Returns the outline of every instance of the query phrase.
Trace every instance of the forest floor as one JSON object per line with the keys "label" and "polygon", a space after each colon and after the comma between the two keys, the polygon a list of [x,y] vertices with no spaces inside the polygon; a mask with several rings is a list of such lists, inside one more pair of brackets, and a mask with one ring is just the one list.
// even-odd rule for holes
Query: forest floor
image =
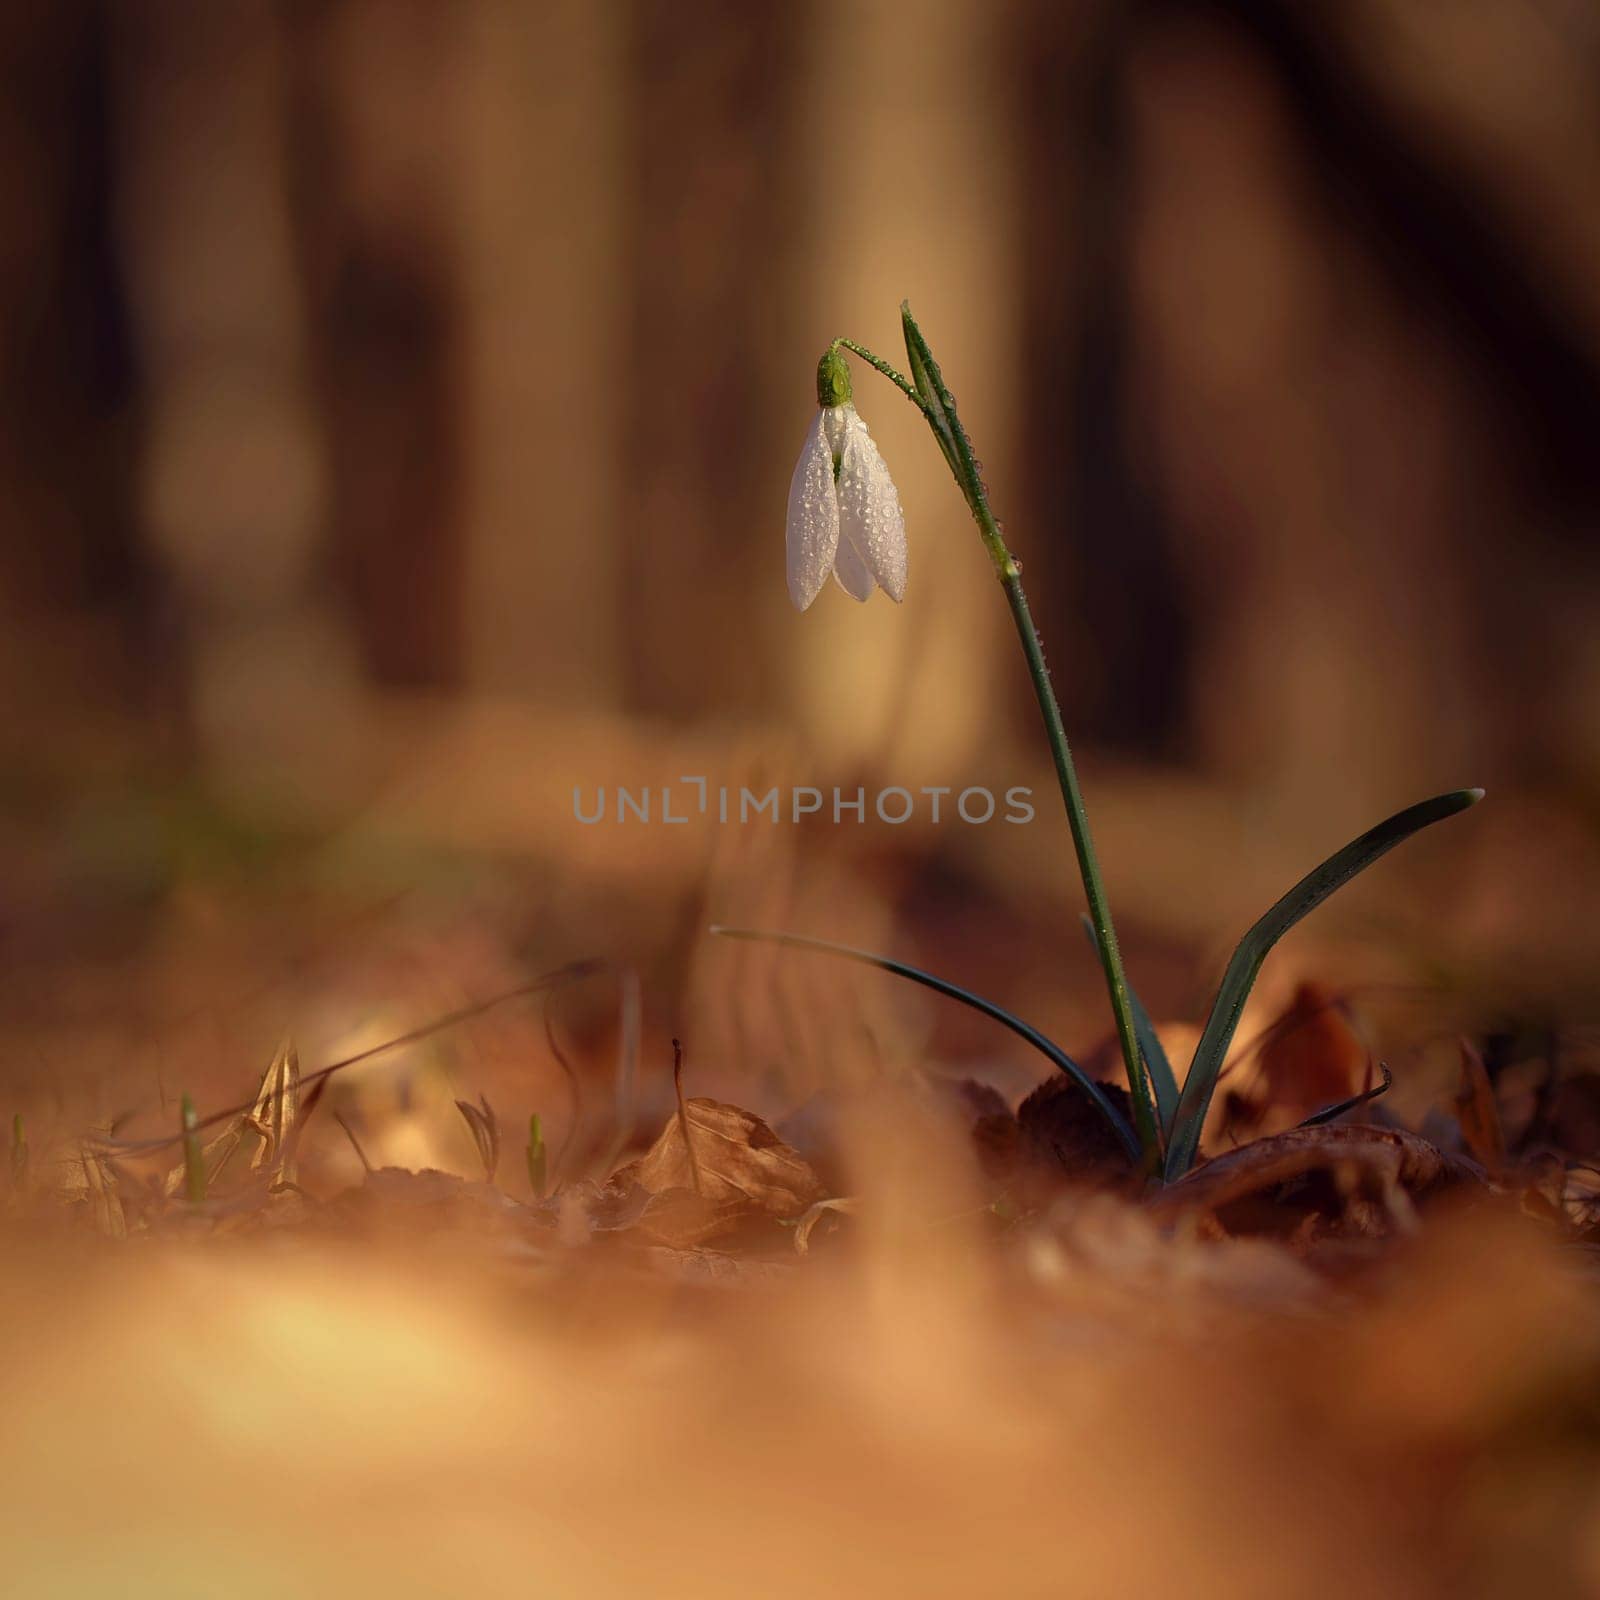
{"label": "forest floor", "polygon": [[[1600,1592],[1600,1280],[1595,1253],[1600,1071],[1582,1034],[1388,1017],[1382,1028],[1397,1087],[1323,1126],[1300,1123],[1377,1079],[1359,996],[1318,976],[1319,948],[1299,946],[1251,1019],[1190,1177],[1155,1190],[1135,1174],[1069,1079],[1019,1071],[1009,1035],[924,1033],[898,1051],[834,966],[798,997],[719,970],[681,1028],[658,971],[635,988],[606,962],[528,986],[565,931],[541,920],[538,951],[481,915],[482,881],[414,891],[404,907],[374,897],[360,924],[290,896],[253,921],[190,886],[167,895],[163,921],[69,963],[36,924],[33,966],[6,975],[10,1152],[0,1176],[0,1591],[30,1596],[522,1595],[1576,1595]],[[768,1070],[818,1030],[832,1066],[859,1035],[866,1067],[801,1084]],[[955,933],[981,959],[983,907],[951,893]],[[933,902],[917,922],[919,949],[949,965]],[[1160,1026],[1176,1062],[1194,1038],[1193,1024]],[[1113,1054],[1084,1056],[1118,1093]],[[671,1071],[673,1031],[685,1039],[679,1096]]]}

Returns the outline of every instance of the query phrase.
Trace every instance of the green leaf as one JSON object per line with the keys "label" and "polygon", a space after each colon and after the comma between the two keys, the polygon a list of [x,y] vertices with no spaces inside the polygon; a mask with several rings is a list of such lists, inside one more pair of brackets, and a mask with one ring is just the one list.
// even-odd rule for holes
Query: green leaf
{"label": "green leaf", "polygon": [[1431,798],[1400,812],[1382,822],[1327,859],[1286,893],[1243,937],[1230,960],[1184,1084],[1169,1137],[1164,1176],[1169,1183],[1182,1176],[1192,1165],[1214,1089],[1246,1002],[1265,957],[1286,932],[1333,893],[1399,843],[1425,827],[1470,808],[1484,795],[1482,789],[1466,789]]}
{"label": "green leaf", "polygon": [[[1142,1000],[1129,981],[1127,991],[1133,1014],[1136,1036],[1154,1094],[1160,1128],[1164,1138],[1168,1138],[1179,1101],[1179,1090],[1172,1067]],[[1080,920],[1092,950],[1098,955],[1098,943],[1092,919],[1085,913]]]}
{"label": "green leaf", "polygon": [[937,363],[910,310],[908,302],[902,302],[901,309],[903,330],[912,382],[925,407],[936,438],[951,469],[960,483],[964,477],[958,452],[957,435],[961,425],[955,415],[954,401],[945,386]]}
{"label": "green leaf", "polygon": [[1099,1084],[1061,1048],[1029,1024],[989,1000],[923,970],[883,956],[828,941],[792,934],[749,930],[713,925],[708,931],[722,937],[775,944],[827,954],[869,965],[905,978],[958,1001],[1002,1024],[1034,1047],[1083,1089],[1116,1134],[1132,1161],[1138,1164],[1141,1154],[1138,1139],[1126,1119],[1114,1107]]}

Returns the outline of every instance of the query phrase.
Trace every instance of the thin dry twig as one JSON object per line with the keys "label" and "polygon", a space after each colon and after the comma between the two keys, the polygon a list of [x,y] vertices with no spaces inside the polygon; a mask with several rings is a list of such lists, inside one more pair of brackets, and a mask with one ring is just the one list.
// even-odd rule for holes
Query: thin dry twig
{"label": "thin dry twig", "polygon": [[1305,1128],[1330,1124],[1351,1111],[1380,1097],[1389,1091],[1393,1084],[1393,1075],[1386,1063],[1381,1061],[1377,1063],[1381,1081],[1375,1085],[1370,1085],[1354,1095],[1328,1106],[1305,1118],[1297,1126]]}
{"label": "thin dry twig", "polygon": [[338,1112],[333,1112],[334,1119],[343,1131],[362,1164],[366,1174],[371,1175],[374,1169],[366,1155],[352,1127],[343,1115]]}
{"label": "thin dry twig", "polygon": [[[301,1076],[299,1084],[302,1091],[345,1069],[381,1055],[423,1041],[512,1002],[605,972],[617,973],[625,988],[624,1019],[632,1018],[632,1039],[636,1053],[638,1022],[638,978],[631,968],[621,968],[605,959],[593,958],[565,965],[527,983],[465,1007]],[[99,1141],[103,1147],[124,1155],[137,1155],[170,1148],[181,1141],[181,1134],[130,1142]],[[194,1131],[202,1131],[250,1113],[254,1100],[219,1111],[197,1121]]]}
{"label": "thin dry twig", "polygon": [[641,984],[637,973],[630,967],[620,969],[619,1046],[615,1096],[617,1115],[616,1131],[602,1169],[606,1173],[615,1167],[622,1152],[632,1139],[637,1124],[637,1086],[642,1007]]}
{"label": "thin dry twig", "polygon": [[570,1120],[555,1158],[553,1171],[548,1175],[553,1181],[554,1191],[559,1193],[564,1178],[567,1157],[582,1121],[584,1109],[581,1082],[570,1060],[559,1043],[550,1009],[550,996],[546,995],[542,1009],[545,1034],[550,1051],[564,1075],[568,1085],[572,1103]]}
{"label": "thin dry twig", "polygon": [[673,1082],[681,1131],[689,1164],[693,1188],[696,1194],[703,1196],[704,1188],[698,1160],[690,1134],[690,1127],[682,1087],[683,1052],[680,1040],[674,1037],[672,1043],[674,1055]]}

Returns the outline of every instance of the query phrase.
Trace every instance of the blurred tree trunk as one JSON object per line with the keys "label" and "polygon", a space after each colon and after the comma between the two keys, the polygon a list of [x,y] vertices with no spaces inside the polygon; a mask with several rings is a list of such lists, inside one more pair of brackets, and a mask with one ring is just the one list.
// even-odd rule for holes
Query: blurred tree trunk
{"label": "blurred tree trunk", "polygon": [[[770,332],[814,241],[797,196],[796,57],[814,14],[811,6],[750,6],[742,0],[628,0],[623,248],[631,265],[634,297],[621,369],[627,408],[621,430],[623,647],[630,698],[640,711],[682,717],[704,713],[712,685],[719,710],[733,715],[759,705],[770,682],[771,654],[753,625],[752,595],[762,578],[781,583],[781,532],[786,479],[777,484],[780,422],[796,413],[786,401],[806,389],[808,373],[783,372]],[[772,529],[770,545],[754,533]]]}
{"label": "blurred tree trunk", "polygon": [[6,686],[6,733],[23,743],[73,713],[123,711],[160,704],[163,673],[151,575],[137,552],[129,506],[134,373],[117,273],[110,205],[113,175],[108,166],[109,52],[104,18],[98,5],[63,3],[0,7],[0,353],[0,679]]}
{"label": "blurred tree trunk", "polygon": [[625,483],[631,476],[622,433],[629,408],[646,386],[642,363],[629,346],[630,288],[643,267],[625,254],[623,122],[626,6],[579,0],[550,0],[535,7],[513,0],[476,0],[467,10],[462,99],[467,128],[457,200],[462,242],[469,389],[466,395],[466,656],[471,688],[577,711],[620,711],[625,676],[623,546],[648,542],[637,523],[624,521]]}
{"label": "blurred tree trunk", "polygon": [[313,781],[301,767],[338,743],[328,728],[348,724],[356,675],[343,622],[321,584],[327,509],[322,441],[309,380],[308,337],[291,226],[286,124],[286,43],[279,9],[268,0],[238,0],[198,7],[181,0],[145,0],[116,10],[118,210],[133,323],[145,382],[140,511],[150,544],[183,608],[189,650],[192,720],[202,753],[240,779],[261,778],[274,790]]}
{"label": "blurred tree trunk", "polygon": [[1314,823],[1326,807],[1382,809],[1409,791],[1575,757],[1571,709],[1597,670],[1574,622],[1596,582],[1560,547],[1563,530],[1591,526],[1600,482],[1590,435],[1600,396],[1594,273],[1600,238],[1583,200],[1600,168],[1593,48],[1528,5],[1468,4],[1450,29],[1428,26],[1400,0],[1314,7],[1229,0],[1144,0],[1099,8],[1093,29],[1031,7],[1029,148],[1046,207],[1023,254],[1025,313],[1037,359],[1027,378],[1035,506],[1060,535],[1041,612],[1051,632],[1074,637],[1062,693],[1097,742],[1190,752],[1206,770]]}
{"label": "blurred tree trunk", "polygon": [[1072,734],[1097,747],[1144,758],[1182,755],[1189,730],[1187,686],[1189,627],[1170,540],[1174,530],[1156,479],[1129,432],[1135,323],[1128,278],[1130,149],[1125,87],[1128,60],[1138,31],[1135,13],[1121,0],[1097,0],[1074,8],[1030,5],[1016,40],[1027,210],[1018,219],[1018,312],[1029,357],[1019,374],[1028,515],[1040,591],[1035,610],[1046,640],[1056,640],[1058,689]]}
{"label": "blurred tree trunk", "polygon": [[318,0],[297,8],[296,89],[287,131],[293,152],[297,219],[304,242],[315,387],[325,432],[332,564],[367,672],[379,686],[436,689],[460,684],[465,661],[461,508],[466,409],[460,314],[460,233],[453,193],[463,166],[463,12],[428,0]]}

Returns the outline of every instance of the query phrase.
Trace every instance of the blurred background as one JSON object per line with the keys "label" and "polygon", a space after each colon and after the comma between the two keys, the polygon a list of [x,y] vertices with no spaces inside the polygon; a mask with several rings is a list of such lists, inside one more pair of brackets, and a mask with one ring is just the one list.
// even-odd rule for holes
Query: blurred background
{"label": "blurred background", "polygon": [[[878,944],[987,989],[1087,1050],[1104,1025],[1029,685],[979,543],[924,427],[891,387],[858,368],[857,399],[897,476],[913,547],[907,603],[855,606],[835,589],[799,618],[783,589],[783,508],[823,346],[842,333],[897,357],[899,300],[909,297],[956,393],[1030,586],[1138,978],[1158,1015],[1195,1019],[1233,939],[1299,873],[1377,818],[1433,791],[1482,783],[1492,803],[1409,847],[1285,948],[1276,995],[1311,970],[1348,992],[1450,994],[1412,1037],[1471,1014],[1511,1035],[1594,1015],[1594,891],[1600,880],[1600,204],[1600,20],[1583,0],[795,0],[36,0],[0,16],[0,1079],[19,1095],[164,1096],[176,1082],[242,1085],[290,1028],[318,1052],[377,1037],[565,960],[605,954],[642,971],[652,1028],[685,1030],[704,1091],[789,1101],[842,1049],[999,1051],[985,1024],[817,962],[710,949],[699,930],[719,918]],[[1033,824],[578,825],[572,791],[657,788],[693,773],[715,785],[1032,785]],[[533,1024],[474,1035],[481,1071],[527,1069]],[[605,1050],[612,998],[570,1003],[577,1043]]]}

